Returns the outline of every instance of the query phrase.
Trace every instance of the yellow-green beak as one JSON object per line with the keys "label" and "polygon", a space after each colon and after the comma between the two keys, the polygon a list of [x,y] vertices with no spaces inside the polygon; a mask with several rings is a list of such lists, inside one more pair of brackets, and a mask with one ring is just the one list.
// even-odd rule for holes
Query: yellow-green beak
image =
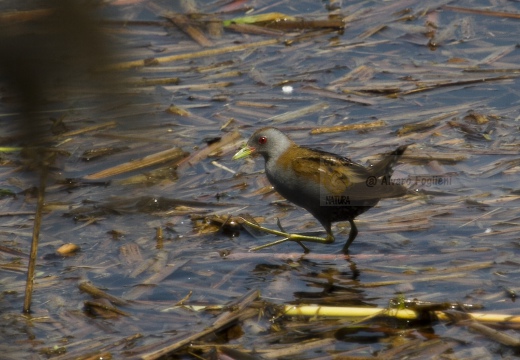
{"label": "yellow-green beak", "polygon": [[234,155],[232,159],[235,160],[241,159],[250,156],[255,150],[255,148],[246,145],[241,149]]}

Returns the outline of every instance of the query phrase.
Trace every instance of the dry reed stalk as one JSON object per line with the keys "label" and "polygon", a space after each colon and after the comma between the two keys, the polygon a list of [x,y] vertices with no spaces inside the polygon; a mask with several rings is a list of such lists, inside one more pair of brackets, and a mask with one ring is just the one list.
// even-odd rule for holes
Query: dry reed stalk
{"label": "dry reed stalk", "polygon": [[314,135],[318,134],[349,131],[357,131],[377,128],[387,126],[386,122],[382,120],[378,120],[376,121],[356,124],[340,125],[328,127],[324,127],[313,129],[310,133]]}
{"label": "dry reed stalk", "polygon": [[[284,315],[295,316],[314,316],[343,317],[362,317],[389,316],[405,320],[410,320],[419,319],[421,315],[417,311],[410,309],[391,309],[379,308],[357,307],[339,307],[311,305],[285,305]],[[464,313],[465,316],[469,316],[472,320],[480,322],[499,323],[520,323],[520,315],[484,313]],[[449,312],[435,311],[436,317],[442,321],[450,321]]]}
{"label": "dry reed stalk", "polygon": [[204,57],[208,58],[213,56],[246,50],[256,48],[279,44],[279,39],[271,39],[247,44],[233,45],[225,47],[200,51],[196,52],[158,57],[151,59],[138,60],[122,62],[106,66],[99,69],[101,71],[116,71],[127,70],[133,68],[166,63],[183,60],[187,60]]}
{"label": "dry reed stalk", "polygon": [[184,152],[178,148],[173,148],[149,155],[143,158],[135,160],[122,164],[117,165],[113,167],[100,171],[96,173],[85,176],[84,179],[91,180],[95,180],[109,177],[122,174],[144,168],[150,166],[155,165],[176,159],[183,156]]}
{"label": "dry reed stalk", "polygon": [[280,37],[285,33],[281,30],[265,28],[260,26],[248,24],[231,24],[227,26],[226,25],[226,29],[232,30],[238,32],[238,33],[249,34]]}
{"label": "dry reed stalk", "polygon": [[240,138],[239,132],[235,131],[230,133],[226,133],[220,140],[194,153],[178,162],[177,167],[177,171],[182,171],[188,167],[193,166],[221,148],[234,142]]}
{"label": "dry reed stalk", "polygon": [[407,124],[403,126],[399,129],[397,133],[401,136],[410,133],[414,133],[429,129],[437,125],[440,121],[445,119],[449,117],[453,117],[459,113],[458,111],[451,111],[453,112],[448,112],[431,118],[423,121],[412,124]]}

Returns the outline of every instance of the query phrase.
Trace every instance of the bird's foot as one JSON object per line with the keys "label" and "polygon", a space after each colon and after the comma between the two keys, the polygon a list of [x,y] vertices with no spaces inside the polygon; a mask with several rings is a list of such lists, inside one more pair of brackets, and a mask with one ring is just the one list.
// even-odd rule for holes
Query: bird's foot
{"label": "bird's foot", "polygon": [[289,241],[294,241],[300,245],[303,249],[305,253],[311,252],[302,242],[306,241],[311,242],[326,243],[330,243],[334,241],[334,237],[330,234],[326,237],[322,237],[312,236],[297,234],[293,234],[285,232],[278,219],[277,223],[279,227],[282,231],[272,229],[261,226],[243,218],[240,218],[241,222],[246,225],[257,230],[265,232],[271,234],[283,237],[282,239],[266,244],[252,248],[251,247],[250,251],[257,251],[262,249],[280,244]]}

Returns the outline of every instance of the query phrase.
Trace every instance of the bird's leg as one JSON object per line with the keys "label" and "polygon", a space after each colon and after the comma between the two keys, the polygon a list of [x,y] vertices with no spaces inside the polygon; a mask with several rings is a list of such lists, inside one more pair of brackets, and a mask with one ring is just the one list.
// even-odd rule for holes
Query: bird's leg
{"label": "bird's leg", "polygon": [[348,253],[348,249],[349,247],[356,237],[358,233],[357,227],[356,226],[353,220],[348,220],[351,226],[349,237],[342,250],[344,254]]}
{"label": "bird's leg", "polygon": [[[310,252],[310,249],[305,246],[301,241],[296,241],[303,249],[306,254]],[[279,218],[277,218],[277,225],[282,232],[286,233],[286,232],[282,226]]]}
{"label": "bird's leg", "polygon": [[[328,244],[334,242],[334,237],[329,229],[327,229],[327,237],[321,237],[305,235],[288,233],[284,231],[280,231],[272,229],[267,228],[251,222],[243,218],[240,218],[241,221],[248,226],[261,231],[271,234],[283,237],[284,238],[273,242],[250,249],[250,251],[256,251],[265,248],[273,246],[288,241],[294,241],[298,243],[304,241],[322,243]],[[308,251],[308,249],[302,244],[300,244],[304,249]]]}
{"label": "bird's leg", "polygon": [[280,230],[281,231],[285,233],[287,232],[285,230],[282,226],[279,218],[275,218],[277,219],[277,225]]}

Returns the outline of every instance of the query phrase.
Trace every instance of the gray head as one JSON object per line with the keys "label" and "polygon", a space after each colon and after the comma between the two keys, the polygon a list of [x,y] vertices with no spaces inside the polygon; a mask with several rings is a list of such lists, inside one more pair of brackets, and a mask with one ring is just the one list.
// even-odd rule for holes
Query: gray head
{"label": "gray head", "polygon": [[235,154],[234,159],[239,159],[250,155],[259,154],[263,156],[266,161],[270,159],[277,159],[290,147],[294,144],[284,133],[277,129],[272,127],[266,127],[258,130],[250,137],[245,147]]}

